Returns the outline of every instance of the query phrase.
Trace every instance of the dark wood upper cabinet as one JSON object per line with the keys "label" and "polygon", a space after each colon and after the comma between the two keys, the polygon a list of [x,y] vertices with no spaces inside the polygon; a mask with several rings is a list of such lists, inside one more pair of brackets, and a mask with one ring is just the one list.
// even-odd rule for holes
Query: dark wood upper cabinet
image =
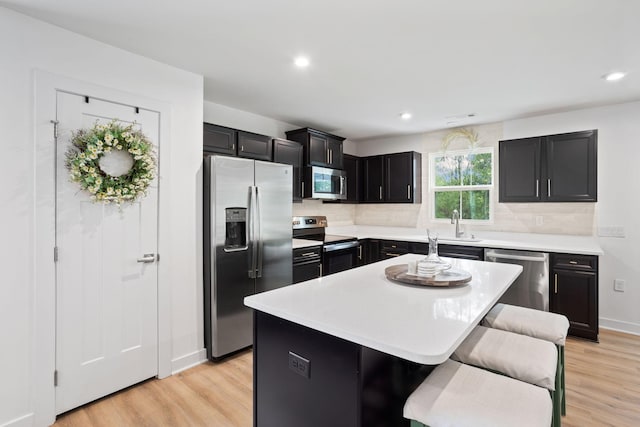
{"label": "dark wood upper cabinet", "polygon": [[597,201],[597,130],[546,136],[546,173],[547,185],[546,200],[552,202],[585,201],[593,202]]}
{"label": "dark wood upper cabinet", "polygon": [[383,186],[384,180],[384,155],[376,155],[362,158],[363,176],[363,193],[361,201],[366,202],[383,202],[384,200]]}
{"label": "dark wood upper cabinet", "polygon": [[395,203],[421,203],[421,154],[416,152],[404,152],[362,158],[363,168],[363,194],[362,201],[372,203],[378,202]]}
{"label": "dark wood upper cabinet", "polygon": [[499,201],[507,203],[514,202],[558,202],[597,201],[597,130],[591,130],[564,134],[500,141],[499,146]]}
{"label": "dark wood upper cabinet", "polygon": [[236,155],[236,148],[237,130],[207,123],[203,123],[203,150],[205,154],[217,154]]}
{"label": "dark wood upper cabinet", "polygon": [[541,170],[540,165],[542,143],[540,137],[535,137],[499,142],[499,182],[500,202],[521,202],[540,201]]}
{"label": "dark wood upper cabinet", "polygon": [[304,128],[286,132],[286,136],[288,140],[299,142],[304,146],[304,161],[306,166],[319,166],[337,169],[343,169],[343,144],[344,138],[314,129],[310,128]]}
{"label": "dark wood upper cabinet", "polygon": [[343,154],[343,167],[346,173],[347,185],[347,199],[343,202],[352,203],[357,203],[361,200],[363,192],[362,187],[363,187],[362,170],[362,163],[360,158],[347,154]]}
{"label": "dark wood upper cabinet", "polygon": [[293,169],[293,201],[301,201],[303,197],[303,188],[304,184],[302,180],[303,154],[303,146],[298,142],[275,138],[273,141],[273,161],[279,163],[292,165]]}
{"label": "dark wood upper cabinet", "polygon": [[272,138],[268,136],[242,131],[237,131],[237,153],[238,157],[248,158],[252,159],[268,161],[272,161]]}
{"label": "dark wood upper cabinet", "polygon": [[385,183],[384,187],[385,201],[393,203],[421,203],[421,185],[420,181],[421,175],[421,154],[414,152],[404,152],[385,155]]}

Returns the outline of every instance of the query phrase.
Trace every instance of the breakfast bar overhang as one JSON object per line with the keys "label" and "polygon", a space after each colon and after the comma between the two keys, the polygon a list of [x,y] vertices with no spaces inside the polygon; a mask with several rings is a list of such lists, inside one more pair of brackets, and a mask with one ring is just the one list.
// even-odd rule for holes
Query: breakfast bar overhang
{"label": "breakfast bar overhang", "polygon": [[408,254],[399,257],[245,298],[245,304],[254,309],[254,427],[323,426],[399,426],[407,423],[402,417],[402,404],[428,367],[443,363],[481,320],[522,271],[522,266],[445,258],[456,269],[468,271],[473,276],[470,283],[456,287],[426,287],[397,283],[385,278],[385,267],[423,259],[424,255]]}

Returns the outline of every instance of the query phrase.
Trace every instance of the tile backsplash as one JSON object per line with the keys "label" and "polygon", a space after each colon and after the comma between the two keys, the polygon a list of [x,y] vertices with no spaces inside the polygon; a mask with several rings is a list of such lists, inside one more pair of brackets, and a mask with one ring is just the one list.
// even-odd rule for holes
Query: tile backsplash
{"label": "tile backsplash", "polygon": [[[593,235],[595,231],[596,217],[596,203],[498,203],[498,143],[502,136],[502,123],[474,126],[480,137],[480,145],[484,147],[494,147],[494,190],[492,194],[493,212],[493,220],[491,224],[477,225],[468,225],[470,231],[499,231],[578,235]],[[424,229],[429,228],[445,228],[449,226],[447,221],[435,221],[431,219],[429,184],[429,153],[442,150],[442,140],[448,131],[440,131],[403,137],[403,149],[394,151],[416,150],[422,153],[422,204],[351,204],[325,203],[315,200],[306,200],[293,206],[294,215],[326,215],[330,226],[353,225],[401,226]],[[367,155],[394,152],[388,148],[394,144],[393,138],[379,140],[357,142],[365,148],[357,155]],[[454,141],[449,148],[453,150],[466,148],[463,141]]]}

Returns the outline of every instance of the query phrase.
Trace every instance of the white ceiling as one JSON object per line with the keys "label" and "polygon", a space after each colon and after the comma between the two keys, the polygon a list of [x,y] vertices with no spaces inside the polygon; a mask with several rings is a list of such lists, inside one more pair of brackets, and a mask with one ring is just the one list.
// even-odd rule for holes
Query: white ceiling
{"label": "white ceiling", "polygon": [[[0,0],[1,5],[115,46],[203,75],[206,100],[302,126],[312,126],[353,139],[384,135],[420,132],[448,127],[490,122],[542,113],[640,99],[640,0],[245,0]],[[628,71],[628,77],[616,83],[606,83],[600,76],[612,70]],[[293,58],[302,52],[311,58],[311,66],[303,71],[292,66]],[[398,117],[402,111],[410,111],[414,118],[405,122]],[[456,119],[450,118],[475,113],[474,118]]]}

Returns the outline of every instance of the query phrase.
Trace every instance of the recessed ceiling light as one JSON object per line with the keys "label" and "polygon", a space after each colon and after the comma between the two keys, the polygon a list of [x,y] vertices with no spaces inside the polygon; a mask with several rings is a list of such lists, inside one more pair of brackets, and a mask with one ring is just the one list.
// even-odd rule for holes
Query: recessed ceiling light
{"label": "recessed ceiling light", "polygon": [[412,114],[408,112],[405,112],[400,114],[400,118],[404,120],[408,120],[412,118]]}
{"label": "recessed ceiling light", "polygon": [[626,73],[622,72],[612,72],[603,76],[604,79],[608,81],[616,81],[622,79],[624,76],[625,78]]}
{"label": "recessed ceiling light", "polygon": [[310,64],[310,59],[304,56],[299,56],[294,59],[294,63],[297,67],[301,68],[305,68],[309,66]]}

